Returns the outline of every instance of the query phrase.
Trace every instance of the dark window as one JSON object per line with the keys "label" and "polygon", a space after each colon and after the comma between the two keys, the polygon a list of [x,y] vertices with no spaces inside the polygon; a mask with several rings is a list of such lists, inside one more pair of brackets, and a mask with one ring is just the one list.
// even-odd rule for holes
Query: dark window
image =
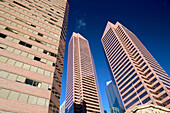
{"label": "dark window", "polygon": [[139,93],[145,88],[143,86],[136,92]]}
{"label": "dark window", "polygon": [[26,43],[22,41],[21,41],[18,43],[25,46]]}
{"label": "dark window", "polygon": [[32,85],[33,84],[33,80],[27,79],[26,79],[25,83],[29,85]]}
{"label": "dark window", "polygon": [[48,51],[44,50],[43,53],[47,54]]}
{"label": "dark window", "polygon": [[0,37],[5,38],[7,37],[7,35],[0,33]]}
{"label": "dark window", "polygon": [[56,65],[54,62],[53,64],[54,68]]}
{"label": "dark window", "polygon": [[137,98],[134,100],[126,106],[126,110],[127,109],[134,104],[140,99]]}
{"label": "dark window", "polygon": [[33,46],[29,44],[26,44],[26,48],[27,47],[31,48]]}
{"label": "dark window", "polygon": [[29,10],[31,10],[31,9],[15,1],[12,2],[23,7]]}
{"label": "dark window", "polygon": [[31,24],[32,27],[37,27],[35,25]]}
{"label": "dark window", "polygon": [[13,29],[12,29],[8,27],[6,27],[5,30],[9,30],[7,31],[13,32]]}
{"label": "dark window", "polygon": [[166,93],[162,95],[164,98],[168,96],[168,94]]}
{"label": "dark window", "polygon": [[140,99],[144,97],[146,94],[147,96],[147,92],[146,91],[138,97],[140,97]]}
{"label": "dark window", "polygon": [[33,86],[38,86],[39,82],[35,81],[33,82]]}
{"label": "dark window", "polygon": [[144,104],[148,102],[150,100],[151,100],[149,96],[148,98],[147,98],[143,101],[141,102]]}
{"label": "dark window", "polygon": [[29,44],[22,41],[20,41],[19,44],[20,44],[27,47],[31,48],[33,46]]}
{"label": "dark window", "polygon": [[30,79],[26,78],[25,83],[26,84],[34,86],[38,86],[40,83],[41,82],[34,81]]}
{"label": "dark window", "polygon": [[35,60],[40,61],[42,59],[40,58],[35,56],[34,59]]}
{"label": "dark window", "polygon": [[38,35],[43,37],[43,34],[39,33],[38,34]]}

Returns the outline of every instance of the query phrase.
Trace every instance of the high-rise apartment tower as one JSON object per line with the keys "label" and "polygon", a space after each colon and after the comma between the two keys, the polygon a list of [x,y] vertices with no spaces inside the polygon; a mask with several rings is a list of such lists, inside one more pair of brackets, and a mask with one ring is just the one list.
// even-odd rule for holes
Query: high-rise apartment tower
{"label": "high-rise apartment tower", "polygon": [[99,88],[97,80],[97,76],[95,70],[95,68],[92,56],[89,45],[87,40],[79,34],[77,33],[73,33],[69,43],[68,54],[68,58],[67,77],[67,81],[66,100],[66,112],[69,113],[103,113],[102,104],[100,96]]}
{"label": "high-rise apartment tower", "polygon": [[133,108],[135,106],[142,104],[153,104],[166,107],[166,108],[170,108],[170,78],[149,52],[134,34],[118,22],[115,25],[109,22],[108,22],[104,32],[101,40],[102,42],[107,61],[108,61],[109,69],[110,70],[112,75],[111,76],[113,82],[115,80],[118,90],[124,106],[125,110]]}
{"label": "high-rise apartment tower", "polygon": [[58,113],[59,111],[61,89],[62,73],[65,45],[68,14],[68,4],[66,0],[0,0],[0,112],[5,112],[32,113]]}

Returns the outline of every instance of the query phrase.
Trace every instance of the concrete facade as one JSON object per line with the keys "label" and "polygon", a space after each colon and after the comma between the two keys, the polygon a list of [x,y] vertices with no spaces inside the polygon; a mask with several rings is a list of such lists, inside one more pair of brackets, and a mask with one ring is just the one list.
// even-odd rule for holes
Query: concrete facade
{"label": "concrete facade", "polygon": [[130,109],[138,105],[145,104],[152,104],[162,106],[168,108],[170,108],[170,79],[168,75],[167,74],[157,62],[154,58],[139,40],[134,34],[118,22],[115,25],[109,22],[108,22],[104,32],[101,40],[103,45],[104,50],[110,71],[111,71],[111,75],[112,81],[115,81],[117,85],[121,99],[125,108],[125,110]]}
{"label": "concrete facade", "polygon": [[129,110],[126,112],[124,113],[170,113],[170,109],[163,107],[151,104],[147,104],[145,105],[141,105],[137,106],[131,110]]}
{"label": "concrete facade", "polygon": [[68,14],[68,4],[66,0],[5,0],[1,0],[0,3],[0,68],[0,112],[4,112],[33,113],[58,113],[59,111],[61,88],[64,55],[66,35],[67,24]]}
{"label": "concrete facade", "polygon": [[97,80],[97,76],[95,70],[94,64],[90,49],[88,42],[84,37],[77,33],[73,33],[69,43],[68,56],[67,78],[66,100],[66,109],[67,113],[95,113],[103,113],[102,104],[100,96],[99,88]]}

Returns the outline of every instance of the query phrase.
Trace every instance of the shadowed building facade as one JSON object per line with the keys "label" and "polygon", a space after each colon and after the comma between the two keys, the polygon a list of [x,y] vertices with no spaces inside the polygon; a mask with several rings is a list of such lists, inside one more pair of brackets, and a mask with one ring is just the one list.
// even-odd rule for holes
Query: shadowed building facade
{"label": "shadowed building facade", "polygon": [[66,0],[0,0],[0,60],[0,112],[5,113],[9,111],[10,113],[15,112],[21,113],[25,112],[30,113],[58,113],[59,111],[61,88],[64,55],[66,35],[67,24],[68,14],[68,4]]}
{"label": "shadowed building facade", "polygon": [[69,43],[68,52],[68,57],[67,76],[67,80],[66,99],[66,112],[69,113],[95,113],[103,113],[102,104],[100,96],[99,88],[97,80],[97,76],[95,70],[94,64],[89,45],[87,40],[79,34],[73,32],[72,36]]}
{"label": "shadowed building facade", "polygon": [[118,22],[115,25],[109,22],[108,22],[104,32],[101,40],[103,45],[104,50],[110,71],[111,71],[111,75],[112,81],[115,81],[117,85],[118,90],[124,106],[125,110],[130,109],[138,105],[143,104],[153,104],[161,106],[168,108],[170,108],[170,78],[149,52],[134,34]]}

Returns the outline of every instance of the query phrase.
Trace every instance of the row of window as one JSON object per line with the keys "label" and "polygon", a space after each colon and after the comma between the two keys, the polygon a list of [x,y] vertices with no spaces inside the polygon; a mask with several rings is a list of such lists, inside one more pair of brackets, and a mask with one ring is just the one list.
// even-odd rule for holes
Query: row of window
{"label": "row of window", "polygon": [[26,84],[36,87],[49,90],[51,89],[51,85],[46,83],[37,81],[29,78],[27,78],[23,76],[12,73],[6,71],[2,71],[1,69],[0,73],[0,77],[3,78],[17,82]]}
{"label": "row of window", "polygon": [[[25,5],[22,4],[12,0],[10,0],[13,1],[13,3],[14,3],[25,8],[26,7],[26,9],[34,11],[36,13],[37,11],[35,11],[33,10],[33,7],[35,9],[54,18],[56,17],[46,12],[44,10],[41,10],[43,8],[40,9],[28,3],[25,2],[23,1],[19,1],[25,4]],[[64,18],[62,16],[60,16],[52,12],[52,14],[56,15],[58,17]],[[29,4],[30,7],[32,8],[28,8],[27,6],[24,6]],[[57,21],[57,23],[61,25],[62,24]],[[49,10],[46,9],[46,11],[48,11],[49,12]],[[35,3],[34,5],[36,5]],[[51,13],[51,12],[50,12]],[[41,14],[42,15],[42,14]],[[57,19],[57,18],[56,18]]]}
{"label": "row of window", "polygon": [[14,100],[20,101],[26,103],[34,104],[42,106],[44,106],[48,107],[49,105],[49,99],[44,98],[31,95],[19,92],[6,89],[0,89],[0,98],[2,98]]}
{"label": "row of window", "polygon": [[[133,105],[137,102],[139,102],[139,99],[137,98],[135,99],[130,103],[126,106],[126,110],[127,109]],[[144,104],[150,101],[151,100],[150,97],[147,97],[146,99],[141,102]],[[139,106],[141,104],[140,102]]]}
{"label": "row of window", "polygon": [[[120,62],[120,60],[122,60],[122,58],[127,54],[123,51],[123,48],[119,50],[119,52],[117,52],[116,54],[112,55],[112,57],[111,58],[112,60],[110,62],[112,67],[113,66],[112,69],[116,66],[116,64],[118,64]],[[115,64],[115,63],[117,63]],[[123,55],[123,56],[122,56]],[[114,65],[113,64],[114,64]]]}
{"label": "row of window", "polygon": [[[62,16],[64,16],[64,12],[63,13],[60,13],[61,12],[61,9],[60,12],[58,12],[59,9],[57,11],[56,8],[55,9],[47,7],[46,5],[42,4],[43,2],[41,1],[42,3],[39,2],[40,0],[39,1],[34,0],[35,2],[38,3],[39,5],[35,4],[37,6],[41,8],[44,8],[42,6],[44,6],[52,11],[54,11],[50,13],[54,13],[54,12]],[[26,1],[29,1],[29,0],[26,0]],[[63,2],[62,0],[61,2]],[[60,2],[60,1],[57,1]],[[41,5],[41,6],[38,6]],[[64,2],[65,3],[65,2]],[[65,5],[65,4],[64,5]]]}
{"label": "row of window", "polygon": [[134,85],[139,79],[139,77],[137,77],[132,83],[132,84],[130,84],[126,87],[123,87],[125,88],[121,91],[121,95],[122,94],[131,87],[132,87],[132,85],[133,83]]}
{"label": "row of window", "polygon": [[[27,38],[34,41],[47,46],[54,49],[58,49],[59,48],[53,45],[38,39],[29,35],[27,35],[19,31],[12,28],[7,27],[3,25],[1,25],[1,28],[9,31],[19,35],[23,37]],[[43,34],[37,32],[31,29],[29,29],[21,25],[11,21],[2,17],[0,17],[0,20],[4,21],[10,24],[18,27],[33,33],[39,35],[39,36],[43,36]],[[56,41],[58,42],[57,39]]]}
{"label": "row of window", "polygon": [[27,64],[13,59],[2,56],[0,56],[0,62],[7,63],[11,65],[25,69],[30,71],[38,73],[44,75],[53,77],[54,73],[41,68]]}
{"label": "row of window", "polygon": [[112,49],[108,50],[110,51],[108,54],[108,58],[111,59],[112,59],[113,56],[119,51],[121,51],[119,50],[123,48],[122,47],[119,42],[120,41],[116,41],[116,42],[110,45],[111,47],[112,45]]}
{"label": "row of window", "polygon": [[3,49],[4,49],[10,52],[23,56],[27,58],[41,62],[47,64],[51,66],[55,66],[55,65],[52,61],[41,58],[34,55],[21,50],[13,48],[13,47],[5,45],[6,44],[0,44],[0,48]]}
{"label": "row of window", "polygon": [[[38,11],[33,10],[33,8],[38,10],[39,11],[44,13],[54,18],[59,19],[54,16],[44,11],[37,8],[30,4],[29,5],[31,8],[27,7],[26,4],[27,6],[29,4],[23,1],[19,1],[22,2],[26,5],[21,4],[21,3],[11,0],[9,1],[11,1],[15,4],[16,4],[26,9],[31,10],[36,13],[44,17],[44,15],[41,15],[43,14],[36,12]],[[62,24],[60,23],[57,21],[58,24]],[[53,22],[52,25],[55,25]],[[42,20],[44,20],[43,17]],[[56,22],[55,20],[54,22]],[[18,7],[17,6],[17,8],[18,8]],[[41,9],[42,9],[42,8],[41,7]]]}
{"label": "row of window", "polygon": [[0,113],[13,113],[15,112],[4,111],[0,110]]}
{"label": "row of window", "polygon": [[[54,9],[53,8],[49,8],[53,6],[49,6],[49,7],[46,6],[43,4],[42,3],[45,3],[47,5],[50,4],[50,2],[45,3],[46,1],[43,2],[41,0],[37,1],[36,0],[33,0],[34,1],[34,4],[33,5],[37,6],[42,9],[44,8],[44,10],[45,10],[49,12],[52,14],[56,15],[57,16],[61,18],[63,18],[64,15],[64,12],[63,13],[60,13],[60,12],[63,12],[60,10],[61,9],[55,8],[55,10],[58,9],[60,11],[59,13],[58,11],[56,11],[54,12]],[[60,5],[62,5],[63,6],[64,5],[65,6],[66,3],[65,3],[65,1],[57,1],[57,4],[59,4],[60,3]],[[23,2],[24,4],[29,4],[25,2]],[[41,1],[42,3],[38,2]],[[29,0],[26,0],[28,2]],[[48,14],[45,12],[45,14]],[[62,2],[63,4],[61,4]],[[41,7],[40,5],[42,5]],[[45,7],[43,7],[44,5]],[[45,9],[45,7],[47,8]],[[48,9],[50,9],[49,11]],[[57,17],[56,19],[58,19]],[[37,3],[39,3],[37,4]],[[19,1],[19,0],[18,0]],[[30,2],[29,3],[30,3]],[[59,6],[58,6],[59,7]],[[64,7],[63,7],[64,8]],[[53,16],[52,16],[53,17]],[[61,20],[61,19],[60,20]]]}
{"label": "row of window", "polygon": [[129,91],[124,94],[124,96],[122,93],[122,98],[124,98],[128,96],[130,94],[131,94],[132,91],[134,91],[134,88],[135,87],[136,89],[142,84],[141,81],[140,82],[135,85],[134,84],[134,87],[132,87]]}
{"label": "row of window", "polygon": [[[128,63],[129,59],[127,58],[127,56],[124,59],[123,57],[121,59],[119,59],[119,61],[115,65],[113,65],[112,69],[114,69],[115,72],[115,69],[116,69],[121,66],[120,65],[123,65],[124,67],[125,63],[127,62]],[[115,78],[119,78],[120,76],[119,75],[121,75],[121,74],[117,74],[117,75],[115,75]],[[114,68],[116,68],[114,69]],[[125,54],[124,54],[125,55]],[[116,67],[115,67],[116,66]]]}
{"label": "row of window", "polygon": [[[28,16],[18,12],[12,9],[0,4],[0,8],[1,7],[7,10],[8,10],[13,13],[17,13],[16,14],[21,16],[32,21],[44,26],[44,27],[54,30],[54,32],[56,32],[60,33],[62,31],[55,28],[41,22],[29,17]],[[44,19],[36,16],[34,14],[27,12],[27,11],[20,8],[14,6],[10,4],[9,5],[16,8],[17,9],[30,15],[38,18],[39,19],[44,21]],[[37,28],[48,33],[57,37],[59,37],[59,35],[53,33],[45,29],[41,28],[38,26],[35,27]],[[6,14],[6,15],[12,17],[13,18],[17,18],[15,17],[14,16],[7,13]],[[50,37],[46,36],[43,37],[47,37],[47,40],[49,38],[50,40]]]}
{"label": "row of window", "polygon": [[[32,45],[22,41],[14,38],[1,33],[0,32],[0,37],[3,38],[4,38],[13,42],[21,45],[32,49],[40,52],[54,57],[57,57],[57,54],[53,53],[38,47]],[[4,26],[0,25],[0,28]]]}
{"label": "row of window", "polygon": [[[129,71],[127,75],[125,75],[125,77],[120,81],[116,80],[118,81],[118,85],[121,85],[124,81],[128,80],[129,76],[130,76],[135,72],[134,68],[133,70]],[[124,74],[123,75],[124,77]]]}
{"label": "row of window", "polygon": [[[114,34],[111,28],[110,28],[103,38],[102,39],[103,44],[105,47],[107,52],[107,48],[108,50],[110,46],[107,44],[112,41],[111,38],[112,40],[112,36],[114,36]],[[111,40],[111,41],[110,42],[110,40]]]}
{"label": "row of window", "polygon": [[[119,65],[112,71],[116,72],[115,71],[117,72],[123,69],[123,67],[124,67],[131,62],[128,61],[130,60],[129,59],[123,60],[123,62],[121,61],[119,61],[123,63],[119,63]],[[120,76],[119,79],[118,76],[116,77],[117,79],[118,77],[117,81],[118,81],[122,78]],[[124,63],[123,64],[123,65],[120,64]],[[121,65],[121,66],[120,67],[120,65]]]}

